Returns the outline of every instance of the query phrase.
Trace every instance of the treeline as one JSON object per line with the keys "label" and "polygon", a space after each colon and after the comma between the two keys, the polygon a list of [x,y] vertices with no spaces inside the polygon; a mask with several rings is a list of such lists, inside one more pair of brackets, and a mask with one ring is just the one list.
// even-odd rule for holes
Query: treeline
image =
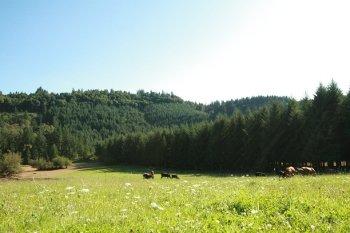
{"label": "treeline", "polygon": [[50,93],[39,87],[36,92],[31,94],[21,93],[12,93],[5,95],[0,92],[0,155],[9,151],[21,154],[25,163],[31,159],[43,158],[49,160],[59,155],[74,159],[88,159],[94,157],[96,144],[113,136],[124,135],[135,132],[147,133],[158,128],[170,128],[181,125],[190,125],[210,121],[220,114],[228,115],[241,107],[254,109],[265,105],[272,101],[277,100],[284,102],[289,99],[282,97],[255,97],[239,101],[240,105],[225,104],[225,102],[206,105],[185,101],[173,94],[139,91],[135,94],[120,91],[94,90],[83,91],[79,90],[68,93]]}
{"label": "treeline", "polygon": [[166,169],[174,168],[230,171],[234,172],[271,170],[278,162],[298,164],[305,162],[310,162],[317,166],[322,162],[345,161],[350,161],[350,92],[345,97],[333,81],[328,87],[320,85],[313,99],[305,99],[301,101],[277,102],[269,106],[243,114],[237,110],[232,117],[221,118],[212,122],[180,127],[171,129],[164,129],[146,133],[136,133],[118,136],[98,145],[96,152],[99,157],[109,163],[118,163],[156,167]]}

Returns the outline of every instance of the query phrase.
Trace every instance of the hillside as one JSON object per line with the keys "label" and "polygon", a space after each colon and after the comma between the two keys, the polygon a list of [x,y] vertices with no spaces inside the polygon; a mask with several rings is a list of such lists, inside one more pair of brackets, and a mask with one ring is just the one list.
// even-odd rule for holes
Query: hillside
{"label": "hillside", "polygon": [[139,91],[135,94],[121,91],[94,90],[82,91],[81,90],[58,94],[50,93],[39,87],[36,92],[31,94],[21,93],[0,94],[0,152],[12,151],[21,152],[25,162],[30,158],[44,157],[50,159],[58,153],[73,158],[91,157],[94,153],[96,143],[109,137],[136,132],[147,132],[156,128],[171,127],[185,124],[190,125],[213,120],[222,115],[231,115],[238,110],[244,113],[270,104],[275,101],[285,105],[290,99],[284,97],[256,97],[224,102],[216,102],[206,105],[185,101],[179,97],[171,94]]}

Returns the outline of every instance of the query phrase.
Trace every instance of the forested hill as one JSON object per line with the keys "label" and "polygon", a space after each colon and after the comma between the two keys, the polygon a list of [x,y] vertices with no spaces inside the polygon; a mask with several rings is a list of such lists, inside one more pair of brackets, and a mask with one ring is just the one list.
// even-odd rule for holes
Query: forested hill
{"label": "forested hill", "polygon": [[[96,153],[100,158],[109,163],[120,163],[161,168],[165,170],[172,169],[193,169],[238,172],[271,171],[275,168],[289,164],[301,166],[310,162],[318,171],[330,166],[349,166],[350,162],[350,91],[345,96],[334,82],[326,87],[320,85],[313,99],[304,99],[298,102],[292,100],[285,106],[278,102],[266,107],[245,114],[237,113],[230,117],[221,117],[212,122],[171,129],[161,129],[146,133],[136,133],[115,137],[105,141],[97,147]],[[224,109],[225,103],[218,106]]]}
{"label": "forested hill", "polygon": [[139,91],[135,94],[119,91],[95,90],[81,91],[81,90],[58,94],[50,93],[39,87],[36,92],[31,94],[21,93],[0,94],[0,154],[9,150],[22,153],[25,162],[30,158],[43,157],[49,159],[58,154],[73,158],[80,157],[89,157],[94,154],[95,146],[97,142],[112,136],[137,132],[147,132],[155,128],[170,127],[186,124],[188,125],[213,120],[222,115],[231,116],[237,109],[243,113],[277,102],[286,105],[290,100],[285,97],[266,97],[262,96],[222,102],[217,102],[207,105],[184,101],[179,97],[171,94]]}

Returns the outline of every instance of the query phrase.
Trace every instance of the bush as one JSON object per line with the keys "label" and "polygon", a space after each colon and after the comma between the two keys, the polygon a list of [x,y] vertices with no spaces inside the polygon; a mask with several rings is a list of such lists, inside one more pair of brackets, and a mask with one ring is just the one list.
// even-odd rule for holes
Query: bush
{"label": "bush", "polygon": [[53,163],[50,161],[46,161],[45,159],[41,158],[34,160],[30,160],[29,163],[32,167],[37,168],[39,170],[50,170],[54,169]]}
{"label": "bush", "polygon": [[29,163],[32,166],[38,169],[39,170],[47,170],[58,169],[67,168],[71,163],[71,162],[68,158],[59,156],[57,156],[51,161],[46,161],[45,159],[41,158],[34,160],[30,160]]}
{"label": "bush", "polygon": [[21,157],[19,154],[15,153],[5,153],[0,159],[0,176],[8,177],[18,173],[21,171]]}
{"label": "bush", "polygon": [[56,169],[57,168],[67,168],[71,163],[71,162],[68,158],[60,156],[55,157],[53,160],[52,159],[53,165]]}

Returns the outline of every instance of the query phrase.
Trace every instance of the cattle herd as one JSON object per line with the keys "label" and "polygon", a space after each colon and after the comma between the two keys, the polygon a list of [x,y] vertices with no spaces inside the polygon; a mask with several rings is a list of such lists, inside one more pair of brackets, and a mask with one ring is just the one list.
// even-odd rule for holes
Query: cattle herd
{"label": "cattle herd", "polygon": [[[161,172],[161,178],[162,178],[165,177],[163,178],[179,179],[179,176],[176,174],[171,174],[167,172],[163,172],[162,174]],[[150,178],[154,179],[154,171],[150,171],[152,172],[145,173],[143,174],[143,178],[146,179],[152,179]]]}
{"label": "cattle herd", "polygon": [[[311,175],[315,176],[316,174],[316,172],[314,168],[310,167],[302,167],[294,168],[293,166],[289,166],[284,169],[285,170],[276,171],[276,172],[280,177],[287,178],[292,177],[297,174],[304,175]],[[176,174],[171,174],[168,172],[163,172],[159,175],[161,175],[161,178],[168,178],[175,179],[179,179],[179,176]],[[143,174],[143,178],[146,179],[154,179],[154,175],[155,175],[154,171],[150,171],[152,172],[145,173]],[[257,172],[256,171],[255,176],[266,176],[266,174],[262,172]]]}
{"label": "cattle herd", "polygon": [[295,168],[291,166],[287,167],[284,170],[280,171],[279,170],[279,175],[284,178],[292,177],[296,174],[307,175],[316,175],[316,172],[314,168],[310,167],[305,167]]}

